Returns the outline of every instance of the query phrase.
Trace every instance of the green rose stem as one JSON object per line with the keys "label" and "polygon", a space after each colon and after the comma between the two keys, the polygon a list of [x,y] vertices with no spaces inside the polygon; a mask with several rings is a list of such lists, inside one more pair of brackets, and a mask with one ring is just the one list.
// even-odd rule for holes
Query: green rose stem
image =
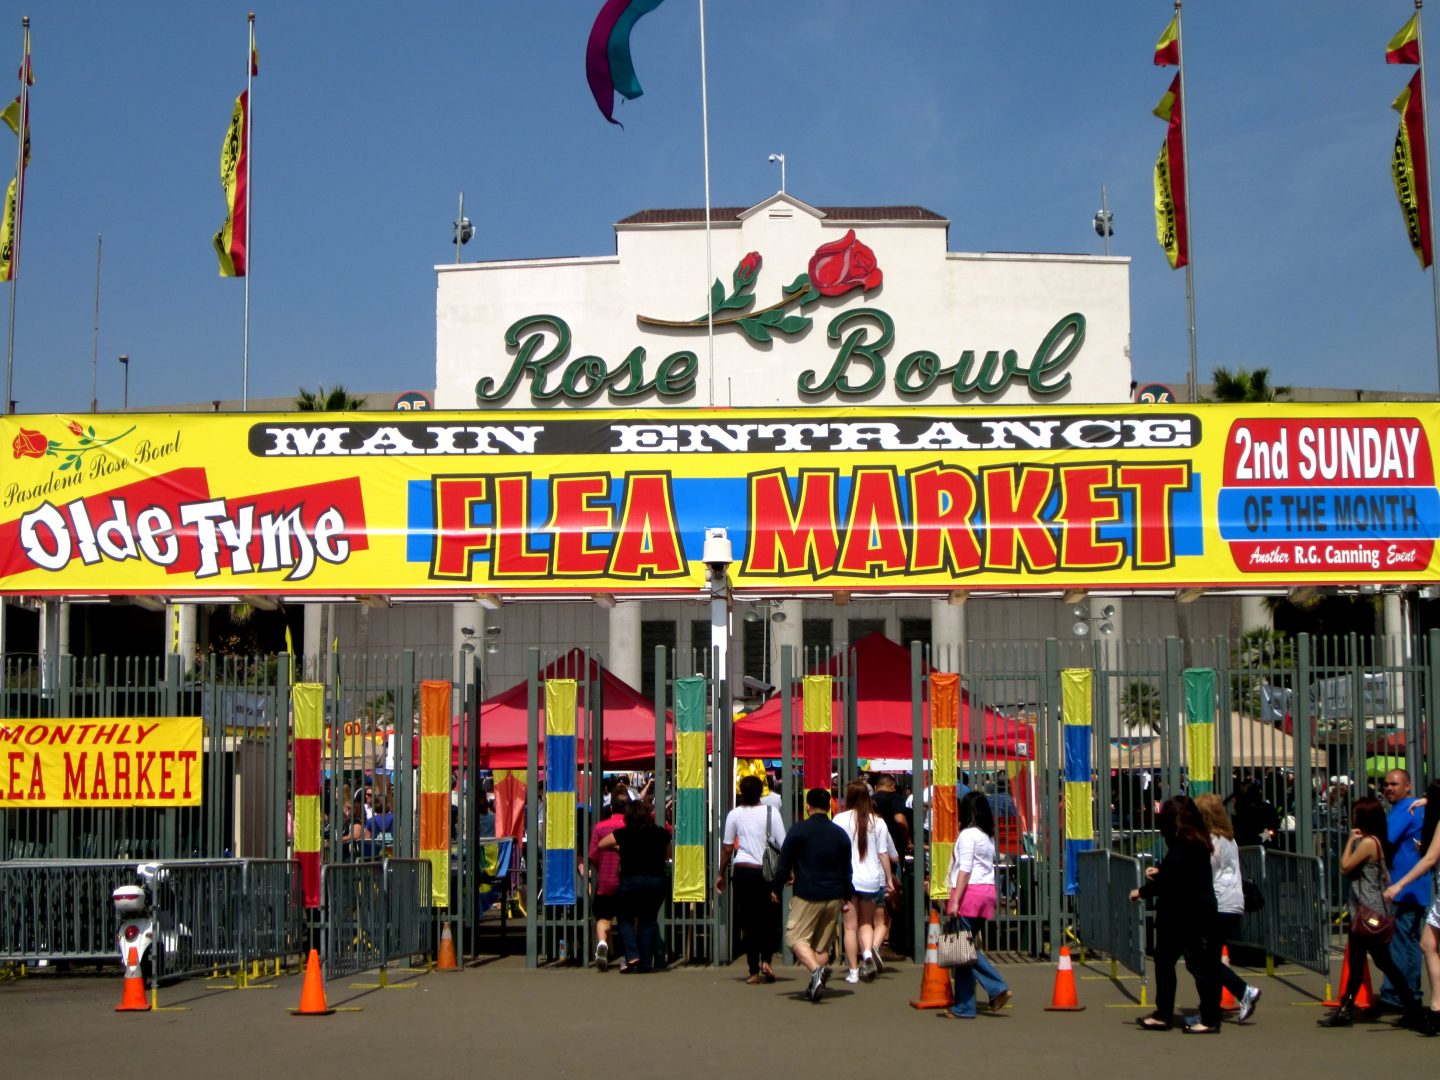
{"label": "green rose stem", "polygon": [[[721,318],[714,318],[713,325],[718,326],[736,323],[746,319],[752,319],[776,310],[782,310],[800,299],[809,290],[801,289],[795,293],[768,307]],[[646,325],[671,328],[690,328],[707,325],[708,319],[704,317],[692,320],[663,320],[637,314],[637,322]]]}

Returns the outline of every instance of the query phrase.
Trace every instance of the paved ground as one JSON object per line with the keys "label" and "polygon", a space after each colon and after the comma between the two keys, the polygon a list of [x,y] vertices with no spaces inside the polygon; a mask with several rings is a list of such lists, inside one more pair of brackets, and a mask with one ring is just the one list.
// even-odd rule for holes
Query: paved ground
{"label": "paved ground", "polygon": [[[272,989],[219,990],[195,979],[161,991],[160,1003],[188,1011],[116,1015],[119,978],[37,976],[0,984],[6,1076],[27,1078],[149,1074],[166,1078],[376,1075],[402,1068],[406,1077],[479,1075],[667,1077],[754,1075],[775,1069],[789,1075],[865,1075],[890,1066],[984,1072],[1011,1077],[1105,1074],[1176,1077],[1426,1075],[1440,1053],[1440,1042],[1379,1024],[1332,1031],[1315,1028],[1323,982],[1315,975],[1284,968],[1273,978],[1242,968],[1263,986],[1264,997],[1254,1020],[1210,1038],[1142,1032],[1134,1026],[1136,980],[1109,981],[1108,965],[1078,969],[1082,1013],[1047,1013],[1055,971],[1043,963],[1001,966],[1016,995],[1003,1014],[953,1022],[907,1007],[921,981],[913,964],[895,963],[873,985],[835,986],[819,1005],[802,1001],[799,969],[782,968],[776,985],[747,987],[743,963],[728,969],[683,968],[642,977],[577,969],[526,971],[520,958],[505,957],[453,974],[420,974],[411,988],[365,989],[372,976],[336,981],[327,989],[330,1005],[359,1009],[326,1017],[293,1018],[286,1011],[299,1003],[300,977],[282,977]],[[1194,1006],[1194,990],[1182,973],[1181,1004]]]}

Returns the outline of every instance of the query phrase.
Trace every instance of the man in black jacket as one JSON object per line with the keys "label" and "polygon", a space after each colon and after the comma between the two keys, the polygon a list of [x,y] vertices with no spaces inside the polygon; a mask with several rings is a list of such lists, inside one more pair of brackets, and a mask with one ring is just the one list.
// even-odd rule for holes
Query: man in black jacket
{"label": "man in black jacket", "polygon": [[851,893],[851,845],[848,835],[830,820],[831,795],[828,790],[816,788],[806,792],[807,818],[788,832],[782,846],[772,897],[779,902],[779,889],[793,877],[794,889],[786,930],[786,942],[799,962],[812,973],[804,995],[811,1002],[819,1001],[829,974],[828,964],[838,921]]}

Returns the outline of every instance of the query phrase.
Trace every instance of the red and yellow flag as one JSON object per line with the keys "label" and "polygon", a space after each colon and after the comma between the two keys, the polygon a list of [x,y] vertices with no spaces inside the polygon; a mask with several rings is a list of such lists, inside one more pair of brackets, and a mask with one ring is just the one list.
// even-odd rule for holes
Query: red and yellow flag
{"label": "red and yellow flag", "polygon": [[1423,269],[1432,266],[1433,260],[1431,218],[1427,151],[1424,134],[1424,104],[1421,86],[1421,74],[1418,70],[1391,106],[1401,115],[1392,158],[1392,177],[1409,241]]}
{"label": "red and yellow flag", "polygon": [[1188,216],[1185,198],[1185,161],[1179,76],[1177,76],[1153,113],[1167,123],[1167,135],[1157,158],[1154,176],[1154,196],[1158,242],[1165,252],[1173,270],[1188,264]]}
{"label": "red and yellow flag", "polygon": [[248,174],[249,125],[248,89],[237,97],[228,130],[222,148],[220,171],[227,207],[227,216],[223,226],[213,239],[219,262],[220,275],[226,277],[245,277],[247,264]]}
{"label": "red and yellow flag", "polygon": [[1386,62],[1390,64],[1407,64],[1416,65],[1420,64],[1419,15],[1418,10],[1391,40],[1386,49]]}
{"label": "red and yellow flag", "polygon": [[19,238],[24,198],[24,174],[30,162],[31,151],[28,103],[28,88],[34,84],[33,70],[31,63],[29,34],[26,30],[24,58],[17,75],[22,84],[21,92],[12,103],[0,112],[0,119],[15,132],[23,147],[19,170],[7,187],[0,225],[0,282],[14,281],[18,274]]}
{"label": "red and yellow flag", "polygon": [[1179,16],[1177,12],[1160,36],[1155,49],[1154,62],[1155,66],[1178,66],[1180,62],[1179,51]]}

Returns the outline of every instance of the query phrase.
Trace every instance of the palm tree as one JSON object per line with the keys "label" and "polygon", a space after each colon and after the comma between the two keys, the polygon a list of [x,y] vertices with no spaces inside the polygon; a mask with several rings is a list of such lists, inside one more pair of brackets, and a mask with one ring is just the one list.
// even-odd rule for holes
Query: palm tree
{"label": "palm tree", "polygon": [[1206,400],[1224,403],[1248,403],[1271,402],[1289,395],[1292,387],[1270,385],[1268,368],[1262,367],[1251,370],[1239,367],[1232,374],[1227,368],[1219,367],[1212,371],[1212,398]]}
{"label": "palm tree", "polygon": [[313,393],[302,387],[298,391],[299,395],[295,400],[296,411],[326,412],[331,411],[352,411],[364,409],[366,404],[366,398],[351,395],[342,384],[337,383],[327,390],[323,383],[318,386],[317,392]]}

